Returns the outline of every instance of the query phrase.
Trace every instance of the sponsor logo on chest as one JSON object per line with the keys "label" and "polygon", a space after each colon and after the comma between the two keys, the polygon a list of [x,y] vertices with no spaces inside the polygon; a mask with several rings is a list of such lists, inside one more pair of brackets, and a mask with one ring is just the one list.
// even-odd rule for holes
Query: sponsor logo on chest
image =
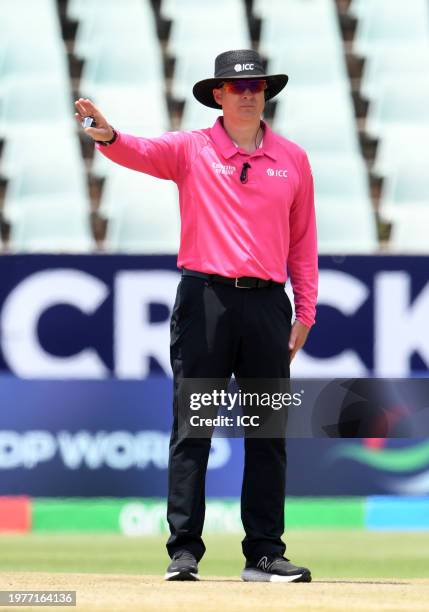
{"label": "sponsor logo on chest", "polygon": [[212,167],[214,170],[216,174],[228,175],[232,175],[236,170],[235,166],[229,165],[225,165],[218,162],[212,162]]}

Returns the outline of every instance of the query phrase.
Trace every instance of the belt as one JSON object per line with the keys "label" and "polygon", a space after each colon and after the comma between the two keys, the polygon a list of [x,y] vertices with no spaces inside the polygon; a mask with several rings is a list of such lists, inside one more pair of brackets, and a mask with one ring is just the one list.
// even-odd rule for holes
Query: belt
{"label": "belt", "polygon": [[262,279],[255,277],[245,277],[232,278],[214,274],[203,273],[201,272],[182,268],[182,276],[192,276],[208,280],[211,282],[217,282],[227,284],[235,287],[248,289],[253,288],[261,288],[275,286],[277,285],[285,288],[285,283],[281,283],[268,279]]}

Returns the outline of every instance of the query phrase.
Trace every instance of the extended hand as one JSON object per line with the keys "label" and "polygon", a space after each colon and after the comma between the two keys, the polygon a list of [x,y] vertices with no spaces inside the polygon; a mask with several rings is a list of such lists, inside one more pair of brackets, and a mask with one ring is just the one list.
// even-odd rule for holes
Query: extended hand
{"label": "extended hand", "polygon": [[298,350],[302,348],[305,343],[310,330],[310,329],[298,320],[295,320],[292,327],[289,339],[290,364]]}
{"label": "extended hand", "polygon": [[96,123],[96,127],[83,128],[85,132],[95,140],[102,141],[108,141],[112,139],[113,135],[113,130],[105,118],[95,105],[88,99],[79,98],[75,103],[75,106],[78,112],[74,116],[81,126],[82,119],[89,116],[94,118]]}

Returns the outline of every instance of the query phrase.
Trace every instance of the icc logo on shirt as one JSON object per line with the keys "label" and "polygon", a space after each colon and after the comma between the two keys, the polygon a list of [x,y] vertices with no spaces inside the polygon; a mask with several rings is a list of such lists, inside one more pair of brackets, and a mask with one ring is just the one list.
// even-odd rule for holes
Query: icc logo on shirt
{"label": "icc logo on shirt", "polygon": [[266,171],[267,175],[270,176],[277,176],[287,178],[287,169],[277,169],[275,170],[271,168],[268,168]]}

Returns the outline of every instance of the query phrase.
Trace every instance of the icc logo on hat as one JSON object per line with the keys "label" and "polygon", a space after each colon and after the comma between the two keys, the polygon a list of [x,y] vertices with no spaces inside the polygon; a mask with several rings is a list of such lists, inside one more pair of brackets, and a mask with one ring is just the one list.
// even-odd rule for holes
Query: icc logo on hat
{"label": "icc logo on hat", "polygon": [[245,70],[253,70],[254,68],[254,63],[249,63],[241,64],[237,63],[236,65],[235,63],[234,69],[237,73],[238,72]]}

